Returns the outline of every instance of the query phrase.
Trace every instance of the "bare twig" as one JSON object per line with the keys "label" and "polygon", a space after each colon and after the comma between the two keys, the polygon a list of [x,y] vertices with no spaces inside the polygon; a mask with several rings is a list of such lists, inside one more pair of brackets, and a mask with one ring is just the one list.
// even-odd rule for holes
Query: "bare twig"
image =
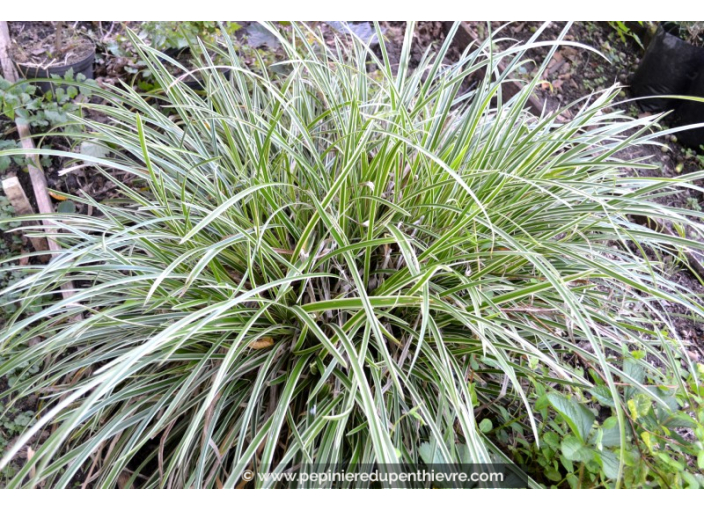
{"label": "bare twig", "polygon": [[64,21],[57,21],[56,24],[55,47],[57,55],[61,54],[63,47],[63,27]]}

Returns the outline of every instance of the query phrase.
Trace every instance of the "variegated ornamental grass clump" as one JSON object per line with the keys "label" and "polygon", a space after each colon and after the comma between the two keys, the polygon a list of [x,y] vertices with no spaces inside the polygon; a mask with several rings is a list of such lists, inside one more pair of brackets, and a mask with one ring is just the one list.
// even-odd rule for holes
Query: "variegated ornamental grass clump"
{"label": "variegated ornamental grass clump", "polygon": [[[624,148],[653,142],[652,119],[630,119],[611,106],[619,90],[614,87],[579,102],[570,121],[552,111],[536,117],[524,108],[538,77],[513,98],[502,97],[501,83],[510,80],[540,36],[501,51],[489,42],[467,49],[458,62],[446,66],[447,40],[436,54],[427,53],[411,73],[412,23],[397,66],[391,65],[382,43],[379,59],[361,40],[328,48],[313,30],[294,25],[289,37],[279,36],[288,57],[283,75],[245,68],[231,46],[221,51],[232,72],[228,78],[203,60],[205,93],[193,91],[169,75],[152,49],[139,47],[164,92],[149,97],[122,86],[92,91],[105,102],[89,106],[111,119],[107,124],[76,117],[84,132],[73,140],[90,140],[109,150],[105,157],[42,151],[94,166],[121,190],[121,198],[98,203],[85,196],[73,199],[91,205],[94,215],[55,214],[62,252],[46,266],[32,267],[25,279],[2,292],[27,307],[35,297],[56,297],[42,312],[26,315],[20,310],[0,335],[0,377],[24,364],[42,364],[44,370],[1,395],[17,399],[38,393],[42,412],[36,424],[4,455],[3,466],[28,444],[37,451],[8,485],[67,486],[78,474],[92,486],[113,487],[120,476],[139,487],[234,487],[245,470],[280,471],[295,465],[422,461],[421,444],[440,462],[501,460],[502,444],[479,430],[474,411],[490,413],[500,404],[529,426],[535,422],[535,381],[566,395],[593,387],[587,367],[601,374],[616,407],[623,438],[627,429],[618,385],[648,389],[622,372],[622,353],[643,350],[643,366],[653,378],[667,380],[680,368],[673,353],[682,346],[661,303],[672,302],[702,316],[702,305],[665,277],[662,263],[646,253],[674,255],[703,247],[698,242],[651,230],[628,219],[633,215],[665,219],[700,232],[701,214],[656,204],[653,197],[691,181],[634,176],[628,171],[645,163],[618,159]],[[133,187],[122,184],[114,170],[134,175]],[[61,285],[70,280],[77,290],[63,299]],[[464,88],[483,69],[484,79]],[[38,430],[49,435],[35,444]]]}

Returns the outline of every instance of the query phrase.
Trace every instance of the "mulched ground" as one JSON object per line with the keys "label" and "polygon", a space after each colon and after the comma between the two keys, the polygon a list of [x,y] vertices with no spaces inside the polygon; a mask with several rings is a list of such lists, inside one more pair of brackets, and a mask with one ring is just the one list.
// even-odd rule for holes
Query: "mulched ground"
{"label": "mulched ground", "polygon": [[23,21],[9,23],[13,41],[11,56],[15,62],[31,67],[46,68],[50,66],[63,66],[80,62],[93,52],[94,45],[92,41],[80,33],[78,24],[64,24],[61,29],[61,43],[59,48],[56,47],[57,28],[52,22],[40,22]]}

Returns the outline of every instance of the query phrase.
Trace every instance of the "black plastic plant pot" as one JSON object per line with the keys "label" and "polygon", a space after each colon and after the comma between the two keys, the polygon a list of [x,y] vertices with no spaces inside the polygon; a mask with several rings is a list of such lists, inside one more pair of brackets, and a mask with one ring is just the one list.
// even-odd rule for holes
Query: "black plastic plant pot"
{"label": "black plastic plant pot", "polygon": [[[686,94],[687,95],[701,98],[701,101],[691,100],[683,100],[675,112],[675,126],[683,126],[704,123],[704,68],[693,82]],[[678,141],[683,144],[696,149],[700,149],[704,144],[704,128],[697,128],[683,131],[677,133]]]}
{"label": "black plastic plant pot", "polygon": [[[63,78],[69,70],[72,70],[74,78],[80,73],[88,79],[92,79],[94,75],[93,69],[95,58],[95,50],[93,49],[90,54],[81,60],[72,64],[53,66],[43,68],[32,66],[28,66],[18,63],[16,65],[21,76],[28,79],[43,78],[51,78],[55,76]],[[54,84],[47,82],[36,83],[42,91],[46,92],[53,90]]]}
{"label": "black plastic plant pot", "polygon": [[[639,97],[669,95],[685,95],[704,67],[704,49],[688,43],[667,30],[661,25],[649,45],[632,80],[631,91],[634,97]],[[665,98],[649,98],[638,100],[639,105],[646,111],[665,111],[677,108],[683,101]]]}
{"label": "black plastic plant pot", "polygon": [[[196,77],[198,73],[196,72],[183,79],[182,82],[188,87],[196,91],[204,91],[204,84]],[[190,57],[191,53],[190,48],[178,49],[169,48],[163,51],[164,54],[175,60],[179,60],[180,57]],[[230,69],[227,69],[220,71],[227,80],[230,76]],[[166,59],[160,59],[163,63]]]}

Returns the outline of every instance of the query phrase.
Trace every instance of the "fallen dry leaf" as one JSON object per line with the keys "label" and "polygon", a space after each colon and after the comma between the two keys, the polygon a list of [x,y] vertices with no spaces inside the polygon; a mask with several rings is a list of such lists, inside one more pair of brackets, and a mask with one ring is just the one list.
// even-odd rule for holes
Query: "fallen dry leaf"
{"label": "fallen dry leaf", "polygon": [[249,344],[249,347],[256,350],[268,348],[274,346],[274,339],[271,337],[262,337],[262,338],[253,342]]}
{"label": "fallen dry leaf", "polygon": [[63,201],[67,200],[67,197],[56,193],[51,191],[49,191],[49,195],[54,199],[58,201]]}

